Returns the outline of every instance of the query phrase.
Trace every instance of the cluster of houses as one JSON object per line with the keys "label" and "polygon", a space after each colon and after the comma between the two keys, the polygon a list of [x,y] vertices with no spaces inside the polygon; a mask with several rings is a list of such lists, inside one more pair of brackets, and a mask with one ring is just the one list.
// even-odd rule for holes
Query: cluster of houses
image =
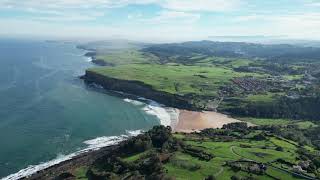
{"label": "cluster of houses", "polygon": [[[286,81],[279,77],[269,77],[262,79],[263,78],[251,77],[238,77],[240,78],[236,78],[232,79],[233,84],[238,88],[240,88],[244,93],[248,94],[248,93],[252,94],[256,94],[270,92],[282,92],[290,89],[295,84],[290,84],[289,81]],[[234,86],[233,89],[235,89]]]}
{"label": "cluster of houses", "polygon": [[268,82],[269,81],[265,81],[252,77],[243,77],[239,78],[236,78],[232,80],[233,83],[237,85],[244,90],[248,92],[263,92],[268,90],[269,88],[270,90],[270,86]]}
{"label": "cluster of houses", "polygon": [[259,175],[263,175],[266,171],[267,170],[267,166],[262,163],[257,162],[248,160],[242,160],[238,161],[231,161],[227,162],[227,166],[232,167],[230,168],[236,171],[244,171],[250,173]]}

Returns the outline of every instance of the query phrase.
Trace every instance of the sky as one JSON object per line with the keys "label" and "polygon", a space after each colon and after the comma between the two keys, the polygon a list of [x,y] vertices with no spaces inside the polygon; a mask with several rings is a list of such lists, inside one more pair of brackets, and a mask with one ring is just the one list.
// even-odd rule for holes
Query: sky
{"label": "sky", "polygon": [[269,36],[278,36],[297,39],[320,40],[320,0],[0,0],[0,36],[21,37],[69,38],[108,39],[106,38],[152,41],[175,41],[205,39],[211,36],[256,36],[260,35]]}

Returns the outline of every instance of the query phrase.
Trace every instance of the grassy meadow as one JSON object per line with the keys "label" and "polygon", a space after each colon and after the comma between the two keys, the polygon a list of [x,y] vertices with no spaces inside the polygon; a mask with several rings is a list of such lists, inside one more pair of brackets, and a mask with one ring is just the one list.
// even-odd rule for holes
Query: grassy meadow
{"label": "grassy meadow", "polygon": [[[286,168],[290,172],[290,168],[284,166],[283,164],[276,162],[276,160],[281,159],[291,163],[297,163],[297,156],[296,151],[299,147],[297,145],[287,140],[275,137],[269,137],[265,140],[261,141],[256,141],[244,139],[230,142],[219,142],[208,139],[203,140],[193,137],[189,137],[183,134],[174,134],[175,137],[182,140],[191,147],[200,149],[215,156],[209,161],[204,161],[185,153],[182,151],[177,151],[172,154],[170,160],[162,165],[167,173],[168,177],[173,177],[177,180],[184,180],[203,179],[211,175],[220,180],[229,180],[232,176],[245,177],[252,177],[258,179],[272,180],[272,177],[280,177],[283,179],[302,179],[292,175],[292,173],[281,170]],[[226,165],[226,161],[235,161],[239,160],[251,160],[269,165],[265,175],[259,175],[253,174],[243,171],[235,171]],[[129,163],[137,163],[148,156],[151,151],[147,151],[121,158],[123,161]],[[80,167],[74,171],[77,180],[85,180],[87,167]],[[277,151],[276,147],[282,147],[284,151]]]}
{"label": "grassy meadow", "polygon": [[295,125],[299,127],[297,128],[304,129],[310,128],[314,127],[317,127],[318,125],[311,121],[301,120],[282,119],[258,118],[245,118],[241,117],[243,118],[237,118],[244,121],[249,122],[256,125],[281,125],[285,126],[290,125]]}
{"label": "grassy meadow", "polygon": [[123,65],[115,67],[106,67],[90,69],[90,70],[106,76],[124,80],[130,80],[139,81],[152,86],[156,90],[167,92],[169,93],[182,95],[189,94],[203,95],[216,96],[218,92],[220,86],[230,83],[231,78],[253,75],[256,75],[252,73],[241,73],[235,72],[228,68],[222,67],[213,66],[209,67],[199,66],[171,65],[147,64],[131,64],[129,65]]}

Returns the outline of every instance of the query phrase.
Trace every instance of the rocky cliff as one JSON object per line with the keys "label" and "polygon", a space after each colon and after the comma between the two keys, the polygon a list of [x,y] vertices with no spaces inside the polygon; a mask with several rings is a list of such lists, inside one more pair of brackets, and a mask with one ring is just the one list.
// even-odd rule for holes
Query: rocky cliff
{"label": "rocky cliff", "polygon": [[183,109],[188,109],[193,110],[195,109],[192,105],[187,97],[172,94],[155,90],[149,85],[145,84],[142,82],[136,81],[122,80],[109,77],[105,76],[89,70],[87,70],[85,75],[82,78],[88,83],[95,83],[100,85],[105,89],[115,91],[119,91],[139,96],[156,101],[167,106]]}

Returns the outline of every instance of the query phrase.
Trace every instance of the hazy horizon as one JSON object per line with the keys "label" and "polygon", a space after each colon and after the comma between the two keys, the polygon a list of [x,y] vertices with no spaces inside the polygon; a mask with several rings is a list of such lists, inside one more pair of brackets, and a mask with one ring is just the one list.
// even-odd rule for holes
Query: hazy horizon
{"label": "hazy horizon", "polygon": [[270,1],[248,0],[232,0],[228,1],[218,0],[130,0],[67,0],[43,0],[39,1],[33,0],[26,0],[22,1],[14,0],[2,0],[0,4],[1,15],[0,16],[1,23],[0,34],[1,37],[11,37],[65,39],[126,39],[144,41],[175,41],[198,40],[211,39],[208,37],[221,36],[248,36],[284,37],[289,39],[319,40],[320,36],[319,32],[320,26],[320,13],[317,11],[320,6],[320,1],[316,0],[286,0]]}

